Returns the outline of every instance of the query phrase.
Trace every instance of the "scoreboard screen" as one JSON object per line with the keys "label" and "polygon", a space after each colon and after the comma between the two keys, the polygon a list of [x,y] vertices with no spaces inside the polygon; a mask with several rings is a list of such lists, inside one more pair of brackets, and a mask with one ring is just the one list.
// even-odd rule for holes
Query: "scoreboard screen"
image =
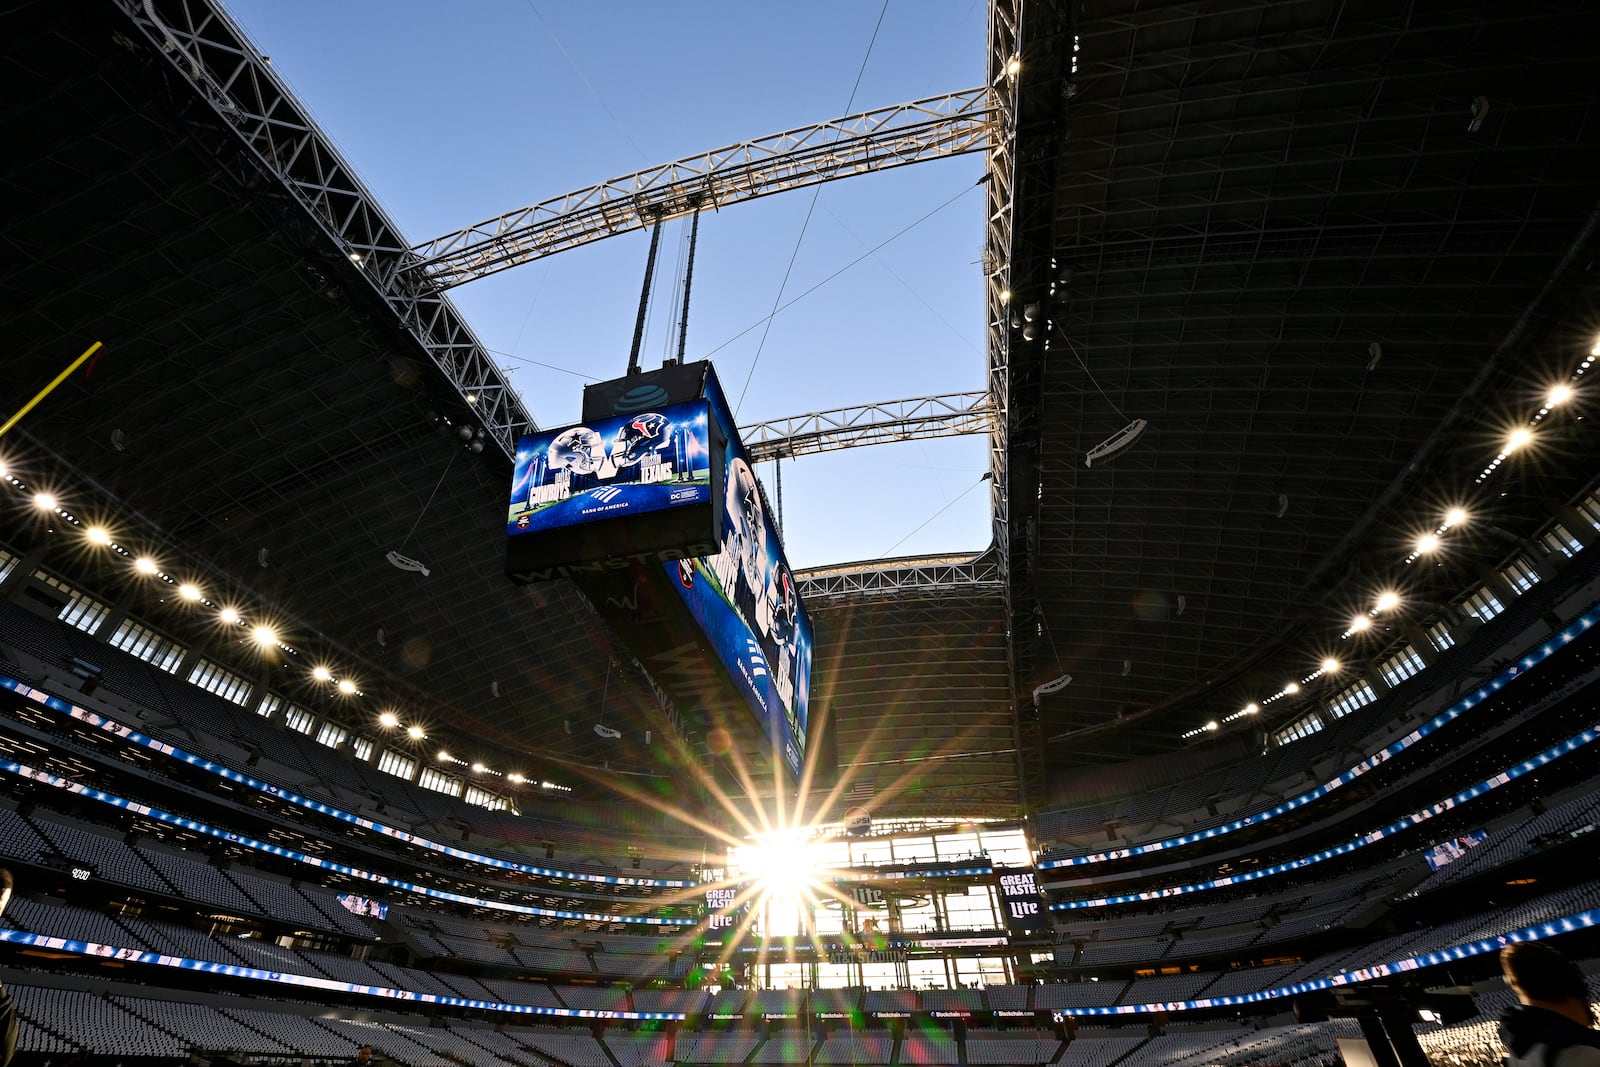
{"label": "scoreboard screen", "polygon": [[705,391],[712,417],[723,426],[725,498],[719,535],[719,553],[665,564],[689,610],[728,673],[734,687],[751,707],[791,773],[799,776],[808,740],[809,681],[813,650],[811,626],[783,551],[771,509],[749,462],[714,374],[706,376]]}
{"label": "scoreboard screen", "polygon": [[711,498],[710,446],[706,402],[696,400],[525,436],[519,438],[507,524],[508,537],[526,536],[564,526],[623,518],[643,513],[707,504]]}

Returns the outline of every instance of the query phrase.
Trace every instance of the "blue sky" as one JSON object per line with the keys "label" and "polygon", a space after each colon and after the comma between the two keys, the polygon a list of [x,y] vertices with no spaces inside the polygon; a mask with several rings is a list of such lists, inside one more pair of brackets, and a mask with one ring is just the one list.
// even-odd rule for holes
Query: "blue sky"
{"label": "blue sky", "polygon": [[[558,4],[548,0],[479,0],[450,4],[364,0],[229,0],[229,7],[414,244],[491,216],[642,168],[856,111],[972,87],[983,83],[986,5],[976,0],[890,0],[863,73],[861,69],[881,6],[862,2],[657,4]],[[981,156],[971,155],[828,183],[806,223],[811,189],[734,205],[702,217],[689,324],[688,358],[711,356],[741,423],[877,401],[984,388]],[[976,551],[990,541],[984,437],[966,437],[835,452],[783,463],[784,539],[791,565],[799,568],[892,555]],[[648,239],[640,232],[599,242],[457,287],[451,296],[544,427],[577,421],[584,380],[618,377],[626,368]],[[641,362],[652,367],[674,351],[677,325],[669,317],[687,222],[664,228],[657,289]],[[790,300],[941,205],[948,206],[775,317],[762,344],[763,321],[795,256],[783,299]],[[758,469],[773,494],[772,465]]]}

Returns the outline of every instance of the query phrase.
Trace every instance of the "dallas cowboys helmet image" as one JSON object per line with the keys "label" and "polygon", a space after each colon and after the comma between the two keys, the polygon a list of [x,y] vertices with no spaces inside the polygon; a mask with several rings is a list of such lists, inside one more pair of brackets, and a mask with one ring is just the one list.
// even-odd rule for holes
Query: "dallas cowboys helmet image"
{"label": "dallas cowboys helmet image", "polygon": [[611,457],[614,464],[619,467],[634,465],[666,444],[671,423],[665,416],[654,412],[646,412],[633,417],[619,428],[612,446]]}
{"label": "dallas cowboys helmet image", "polygon": [[591,474],[599,468],[605,457],[604,443],[598,433],[586,427],[578,426],[562,432],[549,447],[549,465],[552,470],[566,469],[579,474]]}
{"label": "dallas cowboys helmet image", "polygon": [[729,467],[727,477],[727,517],[733,528],[724,545],[733,550],[752,588],[759,588],[766,555],[766,524],[761,494],[756,478],[746,461],[735,457]]}

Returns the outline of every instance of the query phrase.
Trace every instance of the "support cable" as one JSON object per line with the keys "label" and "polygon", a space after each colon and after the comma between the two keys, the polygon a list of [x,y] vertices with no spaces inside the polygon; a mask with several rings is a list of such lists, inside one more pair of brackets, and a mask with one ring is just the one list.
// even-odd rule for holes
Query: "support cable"
{"label": "support cable", "polygon": [[640,373],[639,360],[646,320],[648,305],[660,241],[661,224],[660,213],[655,211],[651,239],[630,355],[627,373],[631,376]]}
{"label": "support cable", "polygon": [[679,340],[676,359],[681,364],[685,358],[687,338],[688,317],[699,222],[703,199],[697,196],[694,201],[694,211],[692,216],[688,250],[688,256],[683,285],[679,331]]}

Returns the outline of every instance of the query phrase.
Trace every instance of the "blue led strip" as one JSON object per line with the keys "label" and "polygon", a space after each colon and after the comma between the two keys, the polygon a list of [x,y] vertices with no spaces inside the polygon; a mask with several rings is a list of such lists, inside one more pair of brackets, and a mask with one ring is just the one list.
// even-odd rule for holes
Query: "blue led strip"
{"label": "blue led strip", "polygon": [[380,986],[365,985],[329,979],[195,959],[0,928],[0,942],[102,958],[190,970],[233,977],[384,998],[394,1000],[563,1018],[680,1021],[686,1019],[685,1013],[557,1008],[515,1004],[456,997]]}
{"label": "blue led strip", "polygon": [[1503,671],[1483,687],[1463,698],[1405,737],[1372,755],[1325,783],[1272,807],[1216,827],[1154,842],[1079,856],[1039,862],[1040,871],[1135,857],[1208,840],[1263,823],[1325,796],[1392,758],[1487,699],[1521,674],[1547,659],[1600,621],[1600,606],[1586,613],[1571,625]]}
{"label": "blue led strip", "polygon": [[1174,897],[1248,882],[1302,868],[1350,853],[1417,825],[1504,785],[1600,738],[1600,724],[1596,724],[1574,736],[1473,786],[1377,830],[1371,831],[1331,848],[1269,867],[1224,878],[1163,889],[1084,900],[1059,902],[1049,905],[1052,912],[1094,908]]}
{"label": "blue led strip", "polygon": [[547,877],[604,884],[672,888],[685,888],[697,885],[694,881],[614,876],[567,871],[520,863],[445,845],[296,794],[288,790],[254,778],[136,731],[115,720],[75,705],[15,679],[0,674],[0,688],[9,689],[52,710],[179,761],[255,790],[272,795],[302,808],[411,844],[459,859],[507,870]]}
{"label": "blue led strip", "polygon": [[[685,1012],[643,1012],[554,1008],[500,1003],[345,982],[192,959],[0,928],[0,942],[89,956],[156,965],[404,1001],[561,1018],[686,1021]],[[1109,1016],[1188,1011],[1241,1006],[1281,1000],[1301,994],[1362,983],[1492,953],[1510,944],[1544,939],[1600,925],[1600,909],[1593,909],[1492,937],[1300,983],[1250,993],[1182,1001],[1054,1009],[1064,1016]]]}
{"label": "blue led strip", "polygon": [[521,914],[583,921],[664,926],[694,926],[697,919],[648,916],[625,916],[550,909],[474,897],[433,888],[367,871],[221,829],[6,759],[0,759],[0,770],[30,781],[37,782],[197,833],[307,865],[435,899]]}

